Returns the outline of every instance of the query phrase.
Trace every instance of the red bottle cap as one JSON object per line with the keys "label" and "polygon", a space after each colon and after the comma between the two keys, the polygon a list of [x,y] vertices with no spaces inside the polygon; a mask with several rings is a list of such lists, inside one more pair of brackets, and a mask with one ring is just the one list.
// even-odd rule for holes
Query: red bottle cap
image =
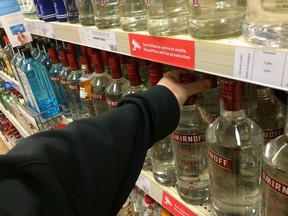
{"label": "red bottle cap", "polygon": [[76,57],[76,52],[74,44],[70,43],[67,43],[66,45],[67,53],[70,53],[75,55]]}
{"label": "red bottle cap", "polygon": [[86,47],[81,45],[79,47],[81,55],[88,55],[86,49]]}
{"label": "red bottle cap", "polygon": [[239,81],[232,80],[226,79],[221,79],[220,86],[220,92],[223,105],[223,108],[228,111],[235,111],[240,110],[244,108],[244,83]]}
{"label": "red bottle cap", "polygon": [[154,67],[156,68],[151,68],[149,71],[150,83],[151,81],[152,86],[155,86],[163,76],[162,68],[158,68]]}
{"label": "red bottle cap", "polygon": [[58,64],[60,62],[58,58],[58,54],[56,49],[54,48],[49,48],[48,51],[48,53],[53,64]]}
{"label": "red bottle cap", "polygon": [[217,76],[209,74],[203,74],[203,79],[207,79],[210,80],[212,85],[211,84],[211,88],[216,88],[217,86]]}
{"label": "red bottle cap", "polygon": [[[191,83],[195,81],[194,75],[193,74],[188,72],[189,73],[181,74],[179,77],[181,83]],[[184,102],[184,106],[187,106],[195,104],[195,98],[192,94],[192,96],[188,97],[185,103]]]}
{"label": "red bottle cap", "polygon": [[154,199],[147,194],[144,196],[144,202],[149,205],[151,205],[156,202]]}
{"label": "red bottle cap", "polygon": [[109,60],[110,54],[108,51],[102,50],[100,51],[102,56],[103,62],[105,66],[109,66],[110,64]]}
{"label": "red bottle cap", "polygon": [[[118,56],[111,56],[113,57],[109,57],[109,65],[111,70],[111,74],[113,79],[118,79],[122,78],[122,72],[119,59]],[[103,58],[103,55],[102,56]]]}
{"label": "red bottle cap", "polygon": [[129,61],[127,64],[128,73],[129,81],[131,86],[137,86],[141,85],[141,81],[138,65],[136,61]]}
{"label": "red bottle cap", "polygon": [[70,66],[72,71],[80,70],[79,69],[79,67],[76,56],[74,54],[70,53],[67,54],[67,55]]}
{"label": "red bottle cap", "polygon": [[140,59],[139,61],[139,65],[142,66],[149,66],[150,62],[150,61],[144,59]]}
{"label": "red bottle cap", "polygon": [[127,62],[127,57],[125,55],[119,54],[118,55],[120,62],[120,64],[126,64]]}
{"label": "red bottle cap", "polygon": [[59,52],[60,60],[62,64],[63,67],[69,67],[69,63],[66,51],[64,50],[60,50]]}
{"label": "red bottle cap", "polygon": [[105,71],[103,62],[102,57],[100,52],[96,52],[92,54],[92,62],[94,66],[95,72],[98,74],[103,73]]}

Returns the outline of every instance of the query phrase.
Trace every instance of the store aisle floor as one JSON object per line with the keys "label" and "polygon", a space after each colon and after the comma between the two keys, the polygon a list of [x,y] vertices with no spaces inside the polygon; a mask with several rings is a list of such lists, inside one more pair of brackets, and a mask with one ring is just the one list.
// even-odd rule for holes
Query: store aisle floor
{"label": "store aisle floor", "polygon": [[0,137],[0,154],[6,154],[8,151],[8,149],[2,139]]}

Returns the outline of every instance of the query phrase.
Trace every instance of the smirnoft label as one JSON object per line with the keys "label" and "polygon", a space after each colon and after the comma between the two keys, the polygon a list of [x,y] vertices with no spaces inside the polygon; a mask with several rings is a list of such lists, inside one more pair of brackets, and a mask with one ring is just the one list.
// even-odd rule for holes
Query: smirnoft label
{"label": "smirnoft label", "polygon": [[60,82],[60,77],[58,76],[51,76],[51,80],[54,82]]}
{"label": "smirnoft label", "polygon": [[114,107],[112,108],[117,107],[118,101],[107,99],[107,103],[109,107]]}
{"label": "smirnoft label", "polygon": [[230,170],[232,170],[232,160],[230,159],[217,154],[210,149],[208,147],[208,155],[207,155],[210,160],[214,163],[225,169]]}
{"label": "smirnoft label", "polygon": [[76,84],[69,84],[69,88],[74,91],[80,91],[80,86]]}
{"label": "smirnoft label", "polygon": [[105,94],[102,94],[92,93],[92,97],[94,100],[98,100],[105,101],[106,99],[106,98]]}
{"label": "smirnoft label", "polygon": [[270,140],[276,138],[284,133],[284,128],[278,128],[280,129],[270,130],[263,130],[264,132],[264,139],[266,140]]}
{"label": "smirnoft label", "polygon": [[171,135],[171,137],[174,141],[185,144],[195,144],[203,142],[205,142],[205,133],[193,134],[182,134],[174,132]]}
{"label": "smirnoft label", "polygon": [[64,85],[68,85],[68,81],[66,80],[60,80],[61,84]]}
{"label": "smirnoft label", "polygon": [[262,181],[270,188],[274,191],[288,198],[288,185],[283,183],[269,175],[268,173],[263,170],[262,171]]}

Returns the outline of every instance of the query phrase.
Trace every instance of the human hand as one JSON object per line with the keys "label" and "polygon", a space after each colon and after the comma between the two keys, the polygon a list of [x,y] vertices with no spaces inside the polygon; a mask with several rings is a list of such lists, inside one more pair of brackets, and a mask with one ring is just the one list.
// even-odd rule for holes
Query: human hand
{"label": "human hand", "polygon": [[210,80],[206,79],[189,83],[181,83],[179,78],[181,74],[189,73],[187,72],[189,71],[179,69],[181,70],[175,70],[168,72],[165,73],[163,77],[158,83],[157,85],[161,85],[167,87],[175,96],[179,104],[179,106],[182,106],[185,102],[189,96],[197,94],[202,92],[212,87],[212,84]]}
{"label": "human hand", "polygon": [[17,37],[18,41],[22,44],[20,45],[26,45],[24,44],[28,43],[28,39],[26,35],[19,32],[18,31]]}

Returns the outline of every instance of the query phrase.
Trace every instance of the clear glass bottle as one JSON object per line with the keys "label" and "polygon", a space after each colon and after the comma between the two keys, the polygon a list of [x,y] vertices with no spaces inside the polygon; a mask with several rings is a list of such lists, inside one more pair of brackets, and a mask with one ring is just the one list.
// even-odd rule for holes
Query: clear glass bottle
{"label": "clear glass bottle", "polygon": [[[163,185],[168,186],[172,186],[176,185],[176,171],[174,158],[173,153],[172,144],[171,139],[169,134],[168,136],[154,144],[152,148],[151,148],[152,170],[153,176],[156,181],[157,182]],[[159,68],[150,69],[149,73],[152,86],[155,86],[163,76],[163,72],[162,72],[161,68],[157,67]]]}
{"label": "clear glass bottle", "polygon": [[112,80],[112,78],[107,72],[104,67],[102,59],[100,52],[97,52],[92,54],[92,60],[96,74],[95,75],[92,79],[91,81],[92,91],[92,99],[94,108],[97,116],[98,116],[105,112],[109,110],[106,100],[105,89]]}
{"label": "clear glass bottle", "polygon": [[123,93],[126,92],[129,87],[129,81],[123,77],[121,69],[120,62],[118,56],[113,56],[109,57],[109,63],[111,71],[112,79],[112,80],[108,85],[105,90],[106,97],[106,101],[110,110],[116,108],[118,103],[122,97]]}
{"label": "clear glass bottle", "polygon": [[147,6],[147,29],[149,34],[157,36],[167,36],[174,35],[183,34],[187,33],[188,26],[189,12],[189,6],[187,0],[176,0],[178,1],[172,0],[146,0]]}
{"label": "clear glass bottle", "polygon": [[207,148],[208,156],[208,166],[211,185],[211,197],[212,201],[211,210],[211,215],[237,215],[241,216],[252,215],[259,215],[260,207],[260,193],[259,189],[260,183],[261,156],[264,140],[263,131],[256,123],[246,116],[244,105],[244,84],[243,82],[226,79],[220,79],[221,114],[220,117],[210,124],[206,131]]}
{"label": "clear glass bottle", "polygon": [[[204,108],[202,108],[199,104],[195,103],[195,96],[190,96],[185,103],[180,109],[180,118],[178,126],[171,135],[177,178],[177,187],[180,197],[186,202],[192,204],[201,204],[210,200],[210,184],[207,165],[207,152],[205,135],[205,131],[210,122],[209,115]],[[195,79],[192,73],[187,73],[180,76],[180,81],[183,83],[191,83]]]}
{"label": "clear glass bottle", "polygon": [[133,32],[138,31],[142,31],[147,29],[147,15],[146,4],[145,0],[118,0],[118,4],[120,11],[120,23],[122,30],[127,31]]}
{"label": "clear glass bottle", "polygon": [[[139,59],[139,68],[141,80],[142,83],[146,86],[147,83],[150,83],[148,82],[149,78],[149,73],[150,65],[150,61],[149,61],[145,59]],[[151,86],[147,86],[147,88],[149,87]]]}
{"label": "clear glass bottle", "polygon": [[117,0],[90,0],[92,1],[95,17],[95,24],[98,29],[115,28],[120,26],[120,15],[119,8],[117,2]]}
{"label": "clear glass bottle", "polygon": [[87,116],[83,116],[82,118],[86,118],[90,116],[95,116],[96,114],[93,104],[92,97],[92,88],[91,81],[94,75],[94,73],[92,73],[91,66],[89,59],[90,58],[86,55],[81,55],[80,58],[82,75],[80,79],[80,84],[79,82],[80,90],[80,98],[81,100],[85,105],[88,112],[88,114]]}
{"label": "clear glass bottle", "polygon": [[75,120],[83,118],[85,118],[89,115],[86,107],[83,103],[80,98],[80,79],[82,75],[82,72],[79,66],[76,56],[72,53],[67,53],[68,59],[70,66],[72,72],[68,75],[67,79],[68,85],[72,93],[73,101],[73,106],[70,106],[70,109],[72,117]]}
{"label": "clear glass bottle", "polygon": [[49,55],[51,59],[52,63],[52,66],[50,70],[49,69],[49,73],[56,95],[56,96],[62,108],[63,113],[65,117],[71,117],[71,115],[67,99],[65,93],[64,88],[60,81],[61,81],[60,73],[63,69],[63,67],[59,60],[58,55],[58,54],[55,48],[51,48],[50,50],[49,48]]}
{"label": "clear glass bottle", "polygon": [[284,103],[277,98],[274,94],[272,89],[266,87],[258,86],[257,91],[256,106],[254,110],[252,110],[249,116],[252,120],[256,122],[262,129],[264,133],[264,142],[266,143],[275,138],[283,134],[285,125],[286,117],[286,107]]}
{"label": "clear glass bottle", "polygon": [[70,115],[67,114],[67,117],[71,116],[72,118],[71,112],[71,108],[69,107],[75,107],[73,96],[71,89],[69,87],[68,80],[67,80],[72,71],[69,64],[67,54],[65,50],[63,49],[59,51],[59,55],[62,66],[62,69],[59,74],[60,78],[60,81],[63,87],[66,99],[67,99]]}
{"label": "clear glass bottle", "polygon": [[79,14],[79,21],[81,25],[86,26],[91,26],[95,25],[94,16],[94,14],[92,5],[91,0],[76,0],[78,10]]}
{"label": "clear glass bottle", "polygon": [[64,0],[65,7],[67,12],[67,16],[68,22],[73,24],[78,23],[79,23],[79,14],[77,6],[76,0]]}
{"label": "clear glass bottle", "polygon": [[47,70],[45,66],[36,60],[33,59],[31,53],[29,49],[25,49],[23,52],[26,60],[25,63],[19,71],[19,74],[21,77],[22,82],[25,88],[28,92],[33,102],[29,104],[33,104],[36,111],[40,113],[43,118],[50,118],[59,114],[60,114],[60,107],[58,102],[54,91],[52,87],[49,75]]}
{"label": "clear glass bottle", "polygon": [[243,31],[242,33],[246,40],[254,44],[267,47],[278,48],[288,48],[288,21],[287,17],[288,9],[288,5],[287,1],[261,0],[252,0],[247,2],[247,12],[245,20],[243,26]]}
{"label": "clear glass bottle", "polygon": [[48,51],[51,47],[50,42],[45,42],[43,45],[43,55],[41,60],[40,58],[40,62],[47,67],[47,69],[49,72],[52,67],[52,62],[50,57]]}
{"label": "clear glass bottle", "polygon": [[24,17],[31,18],[36,18],[36,10],[33,0],[18,0],[18,1],[20,5],[21,11],[24,16]]}
{"label": "clear glass bottle", "polygon": [[188,28],[190,35],[195,38],[206,39],[220,39],[224,38],[240,36],[242,32],[242,25],[245,17],[247,6],[247,0],[240,0],[232,1],[228,0],[220,1],[216,0],[208,1],[203,1],[197,0],[195,1],[189,1],[190,13],[189,23]]}
{"label": "clear glass bottle", "polygon": [[264,147],[263,156],[263,162],[261,176],[261,215],[266,216],[283,215],[288,215],[288,167],[287,169],[288,159],[287,157],[288,153],[288,117],[287,115],[284,134],[272,140]]}

